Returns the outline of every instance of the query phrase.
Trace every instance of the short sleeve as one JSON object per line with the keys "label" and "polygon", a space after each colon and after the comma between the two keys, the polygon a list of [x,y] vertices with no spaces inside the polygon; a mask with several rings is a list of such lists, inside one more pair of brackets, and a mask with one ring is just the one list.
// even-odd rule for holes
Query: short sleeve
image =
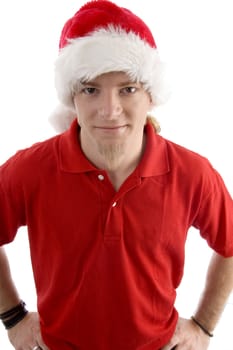
{"label": "short sleeve", "polygon": [[2,245],[11,242],[14,238],[16,234],[19,227],[25,225],[25,220],[23,188],[17,176],[17,170],[14,165],[15,157],[13,157],[0,167],[0,245]]}
{"label": "short sleeve", "polygon": [[221,177],[216,170],[210,167],[208,193],[203,196],[198,213],[194,223],[194,226],[199,229],[201,236],[206,239],[210,247],[223,256],[228,257],[233,256],[233,201]]}

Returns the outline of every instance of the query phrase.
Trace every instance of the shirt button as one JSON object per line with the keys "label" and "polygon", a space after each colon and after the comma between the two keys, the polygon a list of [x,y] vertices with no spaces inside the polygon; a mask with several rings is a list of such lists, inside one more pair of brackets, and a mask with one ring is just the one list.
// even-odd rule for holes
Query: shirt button
{"label": "shirt button", "polygon": [[99,180],[102,181],[104,180],[104,176],[101,174],[99,174],[98,177]]}
{"label": "shirt button", "polygon": [[112,207],[115,207],[117,203],[118,202],[114,202],[112,205]]}

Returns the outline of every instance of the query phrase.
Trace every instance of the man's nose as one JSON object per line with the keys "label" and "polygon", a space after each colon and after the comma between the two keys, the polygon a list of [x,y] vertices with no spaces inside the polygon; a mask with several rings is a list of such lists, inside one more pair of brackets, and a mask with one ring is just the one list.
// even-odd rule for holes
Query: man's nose
{"label": "man's nose", "polygon": [[98,114],[101,118],[106,119],[114,119],[118,117],[122,112],[122,108],[120,100],[120,97],[114,92],[108,92],[103,94],[98,111]]}

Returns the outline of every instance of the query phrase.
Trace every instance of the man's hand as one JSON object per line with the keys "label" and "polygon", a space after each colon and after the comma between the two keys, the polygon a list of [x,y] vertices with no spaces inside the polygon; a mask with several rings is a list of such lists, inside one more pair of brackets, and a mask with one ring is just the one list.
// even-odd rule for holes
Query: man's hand
{"label": "man's hand", "polygon": [[49,349],[44,343],[41,336],[40,326],[38,314],[34,312],[29,312],[25,317],[25,318],[12,328],[8,330],[8,335],[9,339],[15,350],[19,350],[32,349],[38,346],[38,349],[49,350]]}
{"label": "man's hand", "polygon": [[192,320],[185,319],[183,318],[179,318],[175,332],[169,343],[160,350],[173,350],[171,349],[180,350],[207,350],[209,345],[210,339]]}

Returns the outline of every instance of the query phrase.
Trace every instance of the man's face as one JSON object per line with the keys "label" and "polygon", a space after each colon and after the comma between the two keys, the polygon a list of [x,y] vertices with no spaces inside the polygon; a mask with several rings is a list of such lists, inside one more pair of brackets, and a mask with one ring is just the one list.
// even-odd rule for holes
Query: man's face
{"label": "man's face", "polygon": [[143,133],[147,113],[151,106],[151,99],[148,93],[143,88],[141,83],[132,83],[126,74],[121,72],[113,72],[104,74],[85,84],[84,82],[73,98],[81,131],[80,135],[81,139],[81,144],[84,151],[87,150],[95,149],[104,154],[106,152],[123,153],[129,144],[132,150],[139,147],[138,143],[142,143]]}

